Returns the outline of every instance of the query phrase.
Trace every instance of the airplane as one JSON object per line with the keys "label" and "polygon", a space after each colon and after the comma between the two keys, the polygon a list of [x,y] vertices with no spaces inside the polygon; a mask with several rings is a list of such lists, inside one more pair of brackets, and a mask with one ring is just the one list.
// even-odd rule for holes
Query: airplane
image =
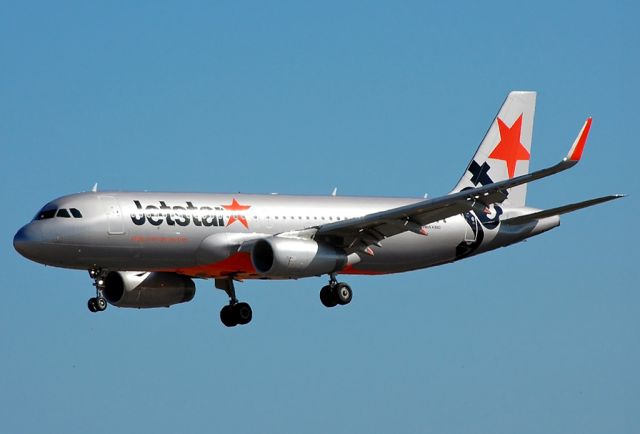
{"label": "airplane", "polygon": [[192,300],[195,294],[195,279],[214,279],[215,287],[226,292],[229,302],[220,310],[220,319],[226,327],[248,324],[254,314],[249,304],[238,300],[234,283],[249,279],[296,279],[327,275],[330,281],[320,289],[320,301],[326,308],[349,304],[353,296],[351,286],[338,280],[339,275],[375,275],[404,272],[445,264],[519,242],[559,226],[561,214],[620,198],[625,195],[610,195],[545,210],[525,206],[527,184],[571,168],[579,162],[592,124],[591,117],[586,120],[565,158],[555,165],[528,173],[536,99],[536,92],[512,91],[507,97],[459,181],[449,194],[434,198],[355,197],[338,195],[312,196],[149,192],[91,191],[60,197],[46,204],[14,237],[14,248],[27,259],[50,266],[88,270],[96,292],[87,302],[90,312],[104,311],[109,304],[119,307],[138,308],[167,307]]}

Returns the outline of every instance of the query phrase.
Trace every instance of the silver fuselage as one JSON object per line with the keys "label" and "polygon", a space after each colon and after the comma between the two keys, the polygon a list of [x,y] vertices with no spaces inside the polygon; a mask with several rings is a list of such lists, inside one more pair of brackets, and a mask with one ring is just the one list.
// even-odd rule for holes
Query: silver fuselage
{"label": "silver fuselage", "polygon": [[[19,252],[30,259],[47,265],[77,269],[103,269],[125,271],[169,271],[196,277],[214,278],[230,276],[247,279],[261,277],[253,268],[246,252],[230,250],[226,247],[236,241],[250,240],[301,229],[317,227],[337,221],[350,219],[416,202],[423,199],[375,197],[315,196],[135,192],[91,192],[63,196],[44,206],[43,210],[78,210],[82,217],[74,217],[68,212],[61,216],[39,215],[15,234],[14,245]],[[496,207],[490,210],[495,216],[490,223],[483,223],[473,211],[435,222],[425,227],[427,235],[405,232],[385,239],[372,248],[373,255],[360,252],[353,253],[349,262],[339,273],[346,274],[385,274],[424,268],[453,261],[517,242],[559,225],[559,217],[555,216],[520,225],[501,224],[500,220],[533,212],[530,208],[511,209]]]}

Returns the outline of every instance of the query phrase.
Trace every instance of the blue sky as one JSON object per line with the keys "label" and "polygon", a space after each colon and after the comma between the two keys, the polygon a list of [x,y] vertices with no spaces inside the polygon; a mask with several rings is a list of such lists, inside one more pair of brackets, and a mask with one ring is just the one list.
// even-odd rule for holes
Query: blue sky
{"label": "blue sky", "polygon": [[[640,303],[636,243],[640,154],[636,134],[640,71],[638,9],[636,2],[333,2],[62,2],[3,2],[0,19],[0,175],[3,203],[0,327],[0,431],[86,433],[188,432],[489,433],[635,433],[640,429]],[[326,310],[317,297],[325,278],[285,282],[245,282],[238,292],[254,308],[254,321],[248,327],[225,329],[217,315],[227,298],[208,281],[199,281],[195,301],[168,309],[141,311],[112,308],[93,316],[85,308],[92,289],[87,273],[43,267],[21,258],[12,248],[12,236],[48,199],[89,188],[98,181],[101,189],[329,194],[336,185],[339,194],[413,196],[444,194],[456,183],[508,90],[538,90],[531,169],[546,167],[562,158],[587,115],[595,118],[583,161],[575,169],[529,186],[528,203],[544,208],[611,193],[629,193],[631,197],[564,217],[560,228],[522,244],[451,265],[399,275],[349,278],[355,300],[345,309]]]}

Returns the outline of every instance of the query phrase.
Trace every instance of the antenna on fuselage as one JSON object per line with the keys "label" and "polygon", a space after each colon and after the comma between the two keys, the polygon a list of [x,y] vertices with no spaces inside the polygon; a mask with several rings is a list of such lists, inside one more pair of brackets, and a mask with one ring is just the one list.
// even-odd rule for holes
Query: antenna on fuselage
{"label": "antenna on fuselage", "polygon": [[98,183],[96,182],[93,186],[91,190],[93,193],[94,191],[94,193],[98,191]]}

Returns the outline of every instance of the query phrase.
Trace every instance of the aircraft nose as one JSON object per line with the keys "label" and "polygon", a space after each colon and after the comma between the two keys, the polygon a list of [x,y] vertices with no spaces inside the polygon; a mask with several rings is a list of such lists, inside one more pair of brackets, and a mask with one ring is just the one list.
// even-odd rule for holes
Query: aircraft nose
{"label": "aircraft nose", "polygon": [[13,244],[16,251],[26,258],[33,258],[37,253],[38,246],[42,240],[41,239],[41,234],[39,228],[35,227],[31,224],[27,224],[16,233],[14,237]]}

